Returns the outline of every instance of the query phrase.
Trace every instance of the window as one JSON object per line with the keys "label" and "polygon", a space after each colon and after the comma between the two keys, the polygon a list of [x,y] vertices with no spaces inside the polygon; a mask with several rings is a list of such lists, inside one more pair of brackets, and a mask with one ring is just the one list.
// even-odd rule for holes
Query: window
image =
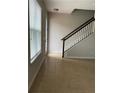
{"label": "window", "polygon": [[41,9],[37,1],[35,0],[29,0],[29,17],[30,31],[30,58],[31,62],[30,60],[31,64],[37,57],[41,52]]}

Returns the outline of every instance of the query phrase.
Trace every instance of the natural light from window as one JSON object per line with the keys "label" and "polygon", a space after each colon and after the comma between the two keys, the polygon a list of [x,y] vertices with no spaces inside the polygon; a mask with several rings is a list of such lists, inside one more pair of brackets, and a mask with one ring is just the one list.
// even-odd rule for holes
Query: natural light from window
{"label": "natural light from window", "polygon": [[31,64],[38,56],[41,52],[41,8],[37,1],[35,0],[29,0],[29,16],[30,20],[29,18],[30,30],[30,58],[31,62],[30,60]]}

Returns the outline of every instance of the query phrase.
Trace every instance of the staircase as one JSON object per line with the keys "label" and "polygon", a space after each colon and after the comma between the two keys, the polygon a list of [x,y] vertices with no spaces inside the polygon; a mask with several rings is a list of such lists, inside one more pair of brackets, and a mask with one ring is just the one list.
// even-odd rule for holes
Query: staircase
{"label": "staircase", "polygon": [[95,18],[93,17],[78,27],[70,33],[60,40],[63,40],[63,44],[62,57],[64,57],[64,54],[71,49],[76,45],[83,40],[87,38],[94,33],[95,33],[94,22],[95,22]]}

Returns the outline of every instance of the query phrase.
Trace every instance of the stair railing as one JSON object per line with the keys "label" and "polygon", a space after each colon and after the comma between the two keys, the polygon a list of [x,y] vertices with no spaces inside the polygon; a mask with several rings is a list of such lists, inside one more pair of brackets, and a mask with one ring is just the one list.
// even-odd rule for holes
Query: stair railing
{"label": "stair railing", "polygon": [[64,53],[68,50],[74,46],[78,43],[86,38],[94,32],[94,30],[90,30],[91,28],[94,29],[93,26],[94,28],[94,22],[95,18],[93,17],[78,27],[74,30],[68,34],[63,38],[60,40],[63,40],[62,57],[64,57]]}

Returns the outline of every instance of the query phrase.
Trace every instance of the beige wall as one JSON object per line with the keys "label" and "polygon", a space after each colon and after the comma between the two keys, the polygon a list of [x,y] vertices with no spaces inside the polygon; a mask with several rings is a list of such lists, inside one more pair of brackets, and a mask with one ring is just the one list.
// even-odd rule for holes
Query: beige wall
{"label": "beige wall", "polygon": [[69,33],[79,26],[83,23],[87,21],[89,19],[94,15],[94,11],[84,11],[80,13],[70,14],[63,14],[53,13],[49,13],[50,22],[49,23],[49,30],[50,28],[49,32],[50,30],[49,43],[50,41],[49,46],[49,53],[51,54],[55,53],[60,54],[62,51],[62,43],[61,39]]}
{"label": "beige wall", "polygon": [[[42,47],[41,45],[42,49],[41,47],[42,51],[42,54],[39,55],[36,60],[32,63],[30,63],[30,59],[29,57],[28,67],[28,88],[29,90],[31,86],[39,70],[41,65],[44,61],[46,56],[45,51],[45,20],[47,11],[46,10],[44,2],[39,0],[39,4],[42,6],[42,27],[41,25],[42,29],[42,32],[41,37],[42,35],[41,39],[42,43],[41,42]],[[29,55],[30,57],[30,43],[29,46],[28,50],[29,48]]]}

